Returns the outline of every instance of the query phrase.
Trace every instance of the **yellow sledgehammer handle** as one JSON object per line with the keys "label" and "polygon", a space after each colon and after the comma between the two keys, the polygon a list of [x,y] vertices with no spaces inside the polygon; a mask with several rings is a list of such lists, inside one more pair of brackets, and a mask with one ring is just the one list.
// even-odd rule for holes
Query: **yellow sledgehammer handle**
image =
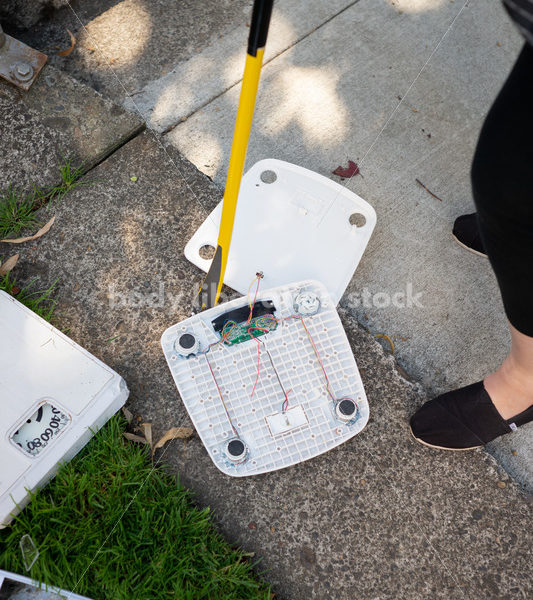
{"label": "yellow sledgehammer handle", "polygon": [[228,258],[239,192],[253,116],[262,63],[272,8],[273,0],[255,0],[254,4],[244,72],[235,126],[224,195],[218,241],[216,251],[211,265],[200,291],[202,309],[213,307],[218,301],[221,291]]}

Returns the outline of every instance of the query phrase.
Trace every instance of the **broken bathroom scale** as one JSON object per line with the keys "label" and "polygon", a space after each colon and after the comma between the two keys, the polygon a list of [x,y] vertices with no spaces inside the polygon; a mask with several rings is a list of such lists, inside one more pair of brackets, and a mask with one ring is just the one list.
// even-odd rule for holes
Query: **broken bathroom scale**
{"label": "broken bathroom scale", "polygon": [[[306,279],[321,280],[337,305],[351,279],[363,254],[376,223],[376,212],[367,202],[344,186],[326,177],[296,165],[275,159],[264,159],[252,166],[242,178],[224,283],[242,294],[246,294],[250,283],[259,269],[264,275],[262,286],[271,288]],[[186,258],[204,271],[209,271],[211,260],[206,259],[204,247],[216,248],[222,209],[222,201],[209,215],[184,248]]]}
{"label": "broken bathroom scale", "polygon": [[201,312],[167,329],[161,339],[163,351],[182,399],[198,433],[215,465],[227,475],[238,476],[255,475],[287,467],[321,454],[346,441],[361,431],[368,421],[369,407],[357,366],[333,299],[323,284],[317,281],[308,280],[258,292],[256,299],[242,297]]}
{"label": "broken bathroom scale", "polygon": [[0,470],[0,527],[5,527],[27,502],[29,498],[28,490],[36,490],[55,475],[60,463],[70,460],[89,440],[92,436],[124,403],[129,395],[126,384],[120,376],[43,319],[4,292],[0,292],[0,363],[2,367],[0,378],[0,454],[2,458]]}

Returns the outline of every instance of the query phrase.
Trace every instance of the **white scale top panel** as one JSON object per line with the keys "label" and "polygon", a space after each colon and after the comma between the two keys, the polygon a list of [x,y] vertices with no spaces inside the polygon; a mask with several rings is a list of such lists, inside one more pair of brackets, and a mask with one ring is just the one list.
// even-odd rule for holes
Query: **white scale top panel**
{"label": "white scale top panel", "polygon": [[[322,281],[337,305],[342,296],[363,254],[376,222],[376,213],[370,205],[356,194],[328,178],[298,166],[275,159],[266,159],[256,163],[242,179],[224,283],[244,295],[257,270],[264,273],[264,288],[271,288],[306,279]],[[200,257],[200,249],[206,245],[216,248],[223,203],[219,203],[207,218],[185,247],[185,257],[207,273],[211,261]],[[351,215],[358,215],[356,222],[363,226],[349,223]]]}
{"label": "white scale top panel", "polygon": [[[220,470],[231,476],[254,475],[280,469],[314,457],[346,441],[361,431],[368,421],[369,413],[368,403],[354,357],[333,301],[322,284],[315,281],[306,281],[265,291],[258,294],[255,306],[264,302],[272,304],[277,327],[258,337],[230,345],[219,341],[222,334],[215,330],[213,320],[243,306],[249,312],[247,298],[240,298],[200,313],[167,329],[162,337],[162,348],[183,401],[198,432],[213,461]],[[298,315],[295,309],[295,300],[301,292],[310,292],[318,297],[320,305],[317,313],[308,316]],[[340,402],[347,398],[356,405],[356,411],[350,419],[339,413]],[[233,440],[241,441],[242,460],[229,455],[229,443]],[[180,344],[188,335],[191,354],[187,358]],[[324,370],[330,382],[328,393]],[[259,349],[259,377],[257,375]],[[288,404],[284,405],[286,391]]]}
{"label": "white scale top panel", "polygon": [[124,403],[129,393],[124,380],[110,368],[8,294],[0,291],[0,430],[0,454],[2,461],[0,472],[0,528],[11,521],[11,514],[18,512],[16,505],[23,506],[28,500],[27,489],[33,490],[47,482],[56,472],[60,461],[67,461],[86,444],[92,436]]}

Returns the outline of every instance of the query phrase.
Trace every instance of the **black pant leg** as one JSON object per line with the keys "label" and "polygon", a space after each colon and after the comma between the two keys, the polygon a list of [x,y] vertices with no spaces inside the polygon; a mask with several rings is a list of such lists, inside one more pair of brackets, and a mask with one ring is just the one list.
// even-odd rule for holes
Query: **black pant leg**
{"label": "black pant leg", "polygon": [[512,71],[487,116],[478,141],[471,172],[474,200],[476,205],[482,239],[499,284],[507,317],[513,326],[526,335],[533,337],[533,47],[526,44],[518,58]]}

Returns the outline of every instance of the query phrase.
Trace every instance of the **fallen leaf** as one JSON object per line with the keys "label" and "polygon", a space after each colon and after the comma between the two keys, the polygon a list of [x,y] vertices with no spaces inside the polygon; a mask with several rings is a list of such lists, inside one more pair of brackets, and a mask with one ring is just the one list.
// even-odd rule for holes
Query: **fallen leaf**
{"label": "fallen leaf", "polygon": [[133,418],[133,414],[127,408],[123,407],[122,406],[122,411],[127,422],[129,424],[132,422]]}
{"label": "fallen leaf", "polygon": [[137,176],[134,176],[130,177],[130,179],[132,182],[136,182],[138,179],[138,177]]}
{"label": "fallen leaf", "polygon": [[381,333],[375,335],[376,338],[381,338],[386,340],[390,345],[392,354],[394,354],[395,350],[395,346],[393,341],[392,340],[388,335]]}
{"label": "fallen leaf", "polygon": [[186,427],[173,427],[166,432],[153,447],[153,453],[157,449],[162,447],[169,441],[173,439],[187,439],[191,437],[194,433],[193,429]]}
{"label": "fallen leaf", "polygon": [[145,438],[128,432],[124,432],[123,435],[125,438],[133,442],[145,444],[148,444],[148,442]]}
{"label": "fallen leaf", "polygon": [[343,168],[342,166],[338,166],[332,173],[343,178],[350,178],[360,173],[360,169],[356,163],[350,160],[349,159],[347,168]]}
{"label": "fallen leaf", "polygon": [[142,423],[141,428],[144,434],[144,436],[151,448],[152,446],[152,427],[151,423]]}
{"label": "fallen leaf", "polygon": [[499,481],[497,484],[497,485],[500,489],[504,489],[506,487],[506,483],[502,481]]}
{"label": "fallen leaf", "polygon": [[252,530],[257,530],[257,523],[255,522],[251,522],[248,524],[248,528]]}
{"label": "fallen leaf", "polygon": [[12,239],[6,239],[0,240],[0,242],[15,244],[23,243],[28,241],[32,241],[41,237],[48,232],[51,228],[55,220],[55,215],[40,229],[39,229],[37,233],[32,236],[20,238]]}
{"label": "fallen leaf", "polygon": [[71,42],[71,46],[67,49],[61,51],[56,54],[59,56],[65,57],[69,55],[70,55],[74,48],[76,43],[76,39],[72,32],[68,29],[67,30],[67,31],[70,37]]}
{"label": "fallen leaf", "polygon": [[20,287],[15,285],[11,288],[11,292],[10,292],[12,296],[16,296],[19,292],[20,294],[21,289]]}
{"label": "fallen leaf", "polygon": [[15,254],[17,255],[12,256],[8,259],[2,264],[0,266],[0,276],[4,276],[13,269],[17,262],[19,258],[19,254]]}

